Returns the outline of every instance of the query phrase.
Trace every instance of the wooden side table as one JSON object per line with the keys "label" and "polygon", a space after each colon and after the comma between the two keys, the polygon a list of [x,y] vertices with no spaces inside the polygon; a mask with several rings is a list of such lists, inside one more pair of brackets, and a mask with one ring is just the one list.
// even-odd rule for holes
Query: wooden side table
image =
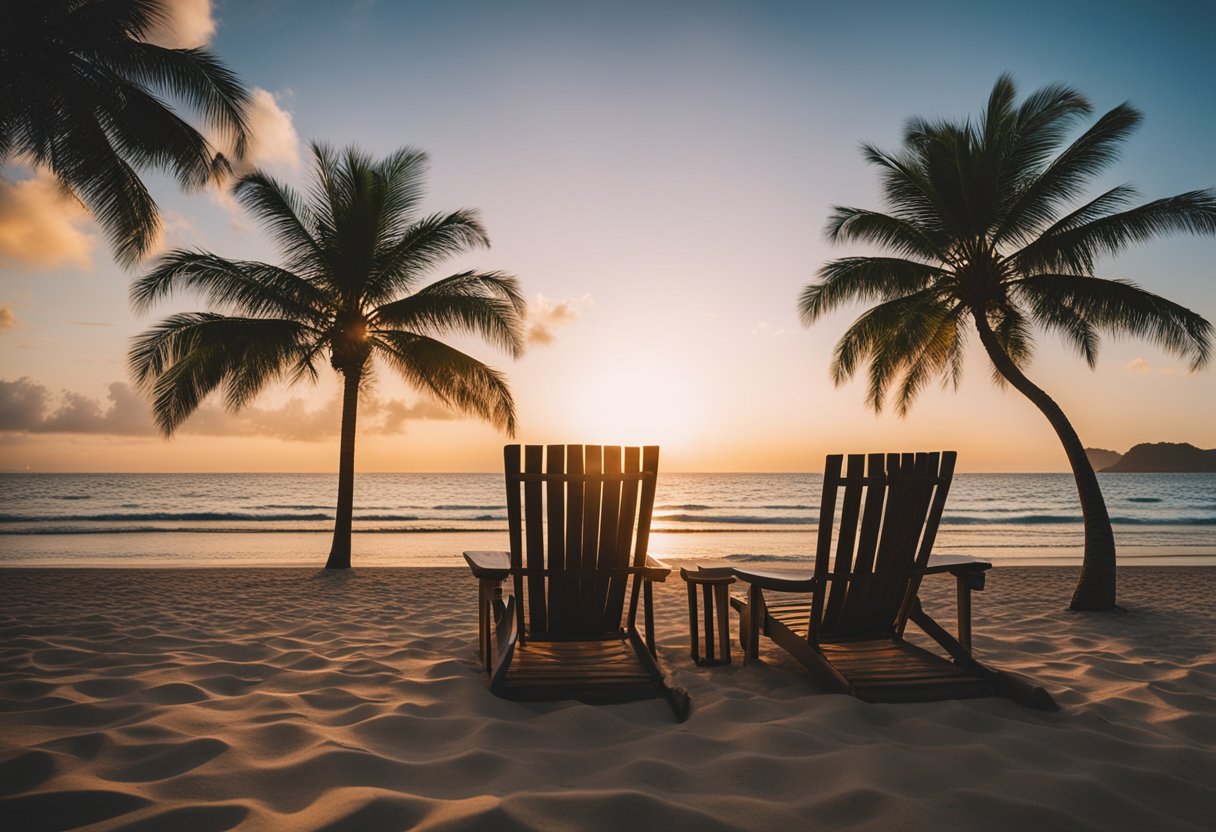
{"label": "wooden side table", "polygon": [[[732,575],[723,575],[721,570],[688,569],[681,567],[680,574],[687,585],[689,606],[690,636],[690,656],[698,666],[731,664],[728,596],[729,586],[736,581]],[[704,610],[704,624],[705,656],[700,655],[697,587],[700,587]],[[715,610],[718,619],[715,627]],[[717,635],[717,646],[715,640],[715,628]]]}

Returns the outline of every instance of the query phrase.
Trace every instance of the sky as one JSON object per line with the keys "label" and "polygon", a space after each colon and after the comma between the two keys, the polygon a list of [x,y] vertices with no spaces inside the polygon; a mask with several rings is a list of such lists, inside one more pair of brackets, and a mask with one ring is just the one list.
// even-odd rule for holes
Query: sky
{"label": "sky", "polygon": [[[1188,2],[867,3],[295,2],[291,0],[180,0],[158,42],[173,46],[209,45],[254,91],[252,163],[300,187],[307,183],[310,141],[359,146],[378,156],[411,145],[431,156],[426,211],[479,208],[493,246],[445,263],[435,279],[470,267],[515,273],[530,301],[529,349],[516,361],[473,339],[453,343],[507,373],[517,405],[522,443],[659,443],[670,471],[817,471],[829,452],[955,448],[963,471],[1064,471],[1068,463],[1047,421],[1020,394],[994,386],[977,340],[972,342],[960,390],[927,389],[906,417],[867,410],[863,379],[835,388],[828,373],[833,344],[864,307],[851,307],[804,328],[797,317],[798,292],[830,258],[869,252],[828,244],[822,230],[833,205],[881,208],[877,177],[858,152],[863,140],[894,150],[909,116],[962,118],[980,111],[997,76],[1010,71],[1021,94],[1060,81],[1084,91],[1099,113],[1129,100],[1146,118],[1095,190],[1130,181],[1146,200],[1215,185],[1216,80],[1216,3]],[[44,174],[9,163],[0,180],[0,469],[43,471],[333,471],[338,461],[338,380],[269,391],[240,415],[209,402],[169,440],[159,437],[125,367],[130,338],[172,312],[205,308],[188,296],[136,316],[127,302],[128,285],[141,272],[116,265],[95,223]],[[1138,442],[1171,441],[1216,448],[1216,378],[1143,341],[1106,338],[1093,372],[1053,335],[1040,333],[1028,375],[1059,402],[1088,446],[1124,451]],[[500,468],[502,433],[429,402],[384,368],[360,405],[359,471],[492,471]],[[271,242],[224,192],[181,193],[170,178],[146,176],[165,216],[163,248],[198,247],[229,257],[277,261]],[[1129,279],[1216,321],[1216,239],[1175,235],[1101,263],[1098,275]]]}

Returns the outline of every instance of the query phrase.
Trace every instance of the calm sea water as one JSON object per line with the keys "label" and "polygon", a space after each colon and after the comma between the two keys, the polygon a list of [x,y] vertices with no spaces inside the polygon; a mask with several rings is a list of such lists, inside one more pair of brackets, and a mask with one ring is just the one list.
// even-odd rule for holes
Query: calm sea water
{"label": "calm sea water", "polygon": [[[315,565],[325,561],[332,525],[336,477],[329,475],[236,474],[114,475],[1,474],[0,479],[0,565]],[[729,557],[742,561],[806,562],[813,547],[821,477],[813,474],[660,474],[651,552],[675,558]],[[497,474],[364,474],[356,482],[354,557],[355,565],[460,565],[463,549],[506,548],[506,513],[502,477]],[[959,474],[954,481],[936,551],[984,556],[1003,563],[1079,563],[1082,541],[1080,512],[1071,476],[1064,474]],[[1127,474],[1100,476],[1123,563],[1216,564],[1216,474]]]}

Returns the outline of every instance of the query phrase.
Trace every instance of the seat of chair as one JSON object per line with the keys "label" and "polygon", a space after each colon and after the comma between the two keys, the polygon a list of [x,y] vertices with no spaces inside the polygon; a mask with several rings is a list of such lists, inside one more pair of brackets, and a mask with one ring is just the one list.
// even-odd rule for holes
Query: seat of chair
{"label": "seat of chair", "polygon": [[516,648],[513,660],[504,680],[503,695],[513,699],[540,701],[571,699],[592,703],[616,702],[655,697],[655,683],[626,636],[593,641],[546,641],[530,640]]}
{"label": "seat of chair", "polygon": [[[870,702],[908,702],[987,697],[996,694],[991,684],[966,668],[905,640],[887,636],[837,641],[822,640],[818,647],[820,653],[849,684],[851,694]],[[773,621],[804,640],[807,636],[810,611],[810,600],[784,600],[767,605],[767,613]],[[735,598],[736,608],[747,600]]]}

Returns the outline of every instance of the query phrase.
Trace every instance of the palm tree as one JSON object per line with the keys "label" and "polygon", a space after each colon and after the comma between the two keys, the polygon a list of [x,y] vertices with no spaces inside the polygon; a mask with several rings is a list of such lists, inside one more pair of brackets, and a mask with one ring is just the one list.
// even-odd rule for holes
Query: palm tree
{"label": "palm tree", "polygon": [[259,171],[243,177],[233,188],[238,199],[274,237],[282,253],[283,266],[227,259],[204,251],[175,250],[132,286],[132,305],[141,310],[179,290],[196,290],[214,307],[229,311],[174,314],[135,339],[128,360],[137,383],[151,395],[155,419],[162,432],[169,437],[211,392],[222,387],[228,410],[239,411],[271,382],[318,378],[317,362],[324,353],[344,381],[336,523],[327,568],[349,568],[357,406],[360,389],[370,381],[374,355],[412,384],[455,410],[483,418],[513,436],[516,421],[513,399],[502,374],[436,338],[449,333],[473,333],[517,356],[522,353],[525,304],[515,278],[498,272],[466,271],[420,286],[424,274],[448,257],[489,242],[474,210],[418,216],[426,165],[426,154],[406,147],[377,162],[353,147],[339,154],[315,143],[313,181],[307,199]]}
{"label": "palm tree", "polygon": [[1124,280],[1098,278],[1093,273],[1096,259],[1168,232],[1216,233],[1216,191],[1193,191],[1128,208],[1136,192],[1122,184],[1078,205],[1086,184],[1116,158],[1118,146],[1142,120],[1128,103],[1113,108],[1061,150],[1071,126],[1092,111],[1083,95],[1060,84],[1039,89],[1016,107],[1012,78],[1001,76],[978,123],[912,119],[905,129],[903,151],[894,154],[863,144],[864,159],[880,168],[887,213],[837,206],[826,228],[830,241],[874,244],[892,255],[847,257],[827,263],[800,295],[799,310],[808,327],[833,309],[854,301],[878,302],[852,324],[836,345],[830,374],[839,386],[868,362],[868,404],[878,413],[891,393],[898,413],[904,415],[919,392],[936,377],[957,389],[969,326],[973,325],[994,369],[994,380],[1014,386],[1045,415],[1062,443],[1076,481],[1084,522],[1084,566],[1071,602],[1072,609],[1111,609],[1116,599],[1114,534],[1097,479],[1078,435],[1057,403],[1023,374],[1033,352],[1032,324],[1057,332],[1093,368],[1097,359],[1100,330],[1143,337],[1199,368],[1210,358],[1212,327],[1202,316]]}
{"label": "palm tree", "polygon": [[53,173],[64,187],[83,202],[103,226],[121,264],[132,266],[155,245],[160,226],[158,207],[135,171],[153,169],[174,173],[183,187],[197,188],[227,173],[227,161],[195,128],[179,117],[160,95],[168,95],[191,106],[231,144],[237,157],[243,155],[248,137],[245,116],[248,92],[225,66],[206,49],[169,49],[144,40],[167,17],[164,0],[11,0],[5,4],[0,34],[0,163],[11,157],[29,160]]}

